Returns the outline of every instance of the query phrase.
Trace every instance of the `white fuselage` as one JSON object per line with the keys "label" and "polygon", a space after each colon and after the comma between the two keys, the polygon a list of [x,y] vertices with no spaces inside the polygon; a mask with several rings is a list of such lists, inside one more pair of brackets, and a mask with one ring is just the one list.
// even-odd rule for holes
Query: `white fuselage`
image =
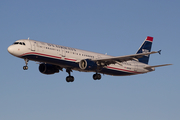
{"label": "white fuselage", "polygon": [[[103,59],[114,57],[108,55],[91,52],[73,48],[63,46],[59,45],[51,44],[43,42],[36,41],[34,40],[23,39],[16,41],[14,45],[9,46],[8,51],[13,55],[20,58],[26,59],[26,58],[30,60],[56,65],[61,67],[62,68],[69,68],[73,70],[88,72],[96,72],[96,70],[89,70],[91,71],[81,69],[78,64],[81,60],[86,59],[94,60],[102,58]],[[128,60],[130,61],[122,62],[117,62],[116,64],[112,64],[102,67],[104,68],[98,72],[104,74],[119,76],[128,75],[140,74],[149,72],[154,70],[155,69],[148,70],[143,68],[149,66],[149,65],[139,62],[135,60]]]}

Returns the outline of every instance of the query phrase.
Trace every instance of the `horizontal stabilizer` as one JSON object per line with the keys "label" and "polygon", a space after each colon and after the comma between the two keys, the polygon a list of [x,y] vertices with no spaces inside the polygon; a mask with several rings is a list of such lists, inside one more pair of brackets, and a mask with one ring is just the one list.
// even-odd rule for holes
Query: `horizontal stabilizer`
{"label": "horizontal stabilizer", "polygon": [[151,66],[145,67],[145,69],[148,69],[157,67],[168,66],[173,64],[165,64],[161,65]]}

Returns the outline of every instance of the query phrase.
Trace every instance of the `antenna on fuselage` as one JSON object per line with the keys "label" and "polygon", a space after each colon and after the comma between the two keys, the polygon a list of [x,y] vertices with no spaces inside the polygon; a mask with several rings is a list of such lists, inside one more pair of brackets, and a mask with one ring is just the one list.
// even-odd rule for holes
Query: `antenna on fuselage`
{"label": "antenna on fuselage", "polygon": [[28,41],[29,39],[31,37],[28,37]]}

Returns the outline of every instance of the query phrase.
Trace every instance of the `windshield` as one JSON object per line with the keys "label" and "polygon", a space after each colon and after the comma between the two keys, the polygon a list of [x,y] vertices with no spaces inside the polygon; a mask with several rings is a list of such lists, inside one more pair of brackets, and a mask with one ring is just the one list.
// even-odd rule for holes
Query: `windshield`
{"label": "windshield", "polygon": [[16,42],[12,44],[16,44],[25,45],[25,43],[23,42]]}

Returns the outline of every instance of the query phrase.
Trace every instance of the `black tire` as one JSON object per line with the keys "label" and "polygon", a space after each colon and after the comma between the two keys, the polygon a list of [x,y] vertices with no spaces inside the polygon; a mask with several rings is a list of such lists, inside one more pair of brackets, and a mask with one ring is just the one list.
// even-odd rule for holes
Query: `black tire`
{"label": "black tire", "polygon": [[67,82],[74,82],[74,77],[72,76],[67,76],[66,79]]}
{"label": "black tire", "polygon": [[71,81],[69,82],[74,82],[74,77],[72,75],[70,78]]}
{"label": "black tire", "polygon": [[100,80],[101,78],[101,74],[94,74],[93,77],[94,80]]}
{"label": "black tire", "polygon": [[97,79],[100,80],[101,78],[101,74],[97,74]]}
{"label": "black tire", "polygon": [[23,70],[28,70],[28,66],[23,66]]}
{"label": "black tire", "polygon": [[97,77],[95,73],[93,76],[94,81],[95,80],[97,80]]}

